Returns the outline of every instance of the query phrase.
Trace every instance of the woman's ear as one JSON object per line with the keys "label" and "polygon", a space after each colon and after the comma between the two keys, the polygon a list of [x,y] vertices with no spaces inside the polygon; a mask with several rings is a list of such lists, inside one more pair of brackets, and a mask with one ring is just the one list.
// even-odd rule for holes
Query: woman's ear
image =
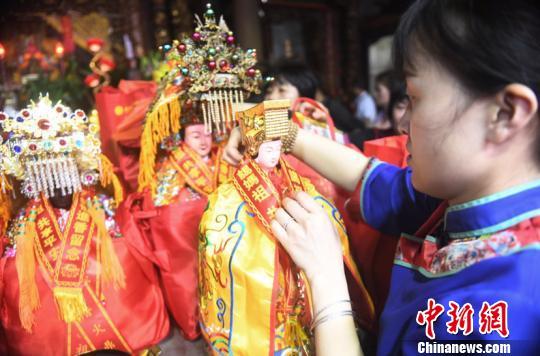
{"label": "woman's ear", "polygon": [[533,119],[537,119],[538,101],[534,92],[527,86],[520,84],[509,84],[495,96],[495,107],[491,114],[490,120],[488,126],[488,140],[494,143],[501,143],[506,141],[526,129]]}

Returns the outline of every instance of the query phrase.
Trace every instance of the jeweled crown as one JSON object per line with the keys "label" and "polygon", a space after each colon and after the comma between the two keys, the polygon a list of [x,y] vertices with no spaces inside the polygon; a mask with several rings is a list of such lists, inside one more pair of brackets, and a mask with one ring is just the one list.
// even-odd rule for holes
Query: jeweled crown
{"label": "jeweled crown", "polygon": [[99,125],[97,115],[87,116],[83,111],[78,109],[74,111],[58,102],[54,106],[49,97],[40,95],[37,103],[32,101],[30,105],[22,110],[14,117],[10,117],[5,112],[0,112],[0,129],[2,136],[0,147],[0,173],[22,182],[22,192],[29,197],[35,197],[42,192],[48,197],[55,195],[55,189],[60,189],[63,194],[75,192],[82,189],[82,185],[89,185],[97,183],[101,149],[99,137]]}
{"label": "jeweled crown", "polygon": [[285,138],[289,131],[290,119],[288,114],[288,110],[290,106],[290,100],[267,100],[247,110],[236,112],[236,118],[239,123],[241,129],[242,141],[247,150],[247,153],[251,156],[257,155],[259,148],[262,143]]}

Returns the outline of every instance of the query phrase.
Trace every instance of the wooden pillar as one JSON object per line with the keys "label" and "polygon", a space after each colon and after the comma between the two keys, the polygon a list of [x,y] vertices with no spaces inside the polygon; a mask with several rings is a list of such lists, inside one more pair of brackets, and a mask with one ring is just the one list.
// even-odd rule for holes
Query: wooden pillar
{"label": "wooden pillar", "polygon": [[362,37],[360,31],[360,16],[359,9],[361,0],[354,0],[349,2],[346,18],[346,45],[345,49],[346,57],[346,68],[343,72],[345,79],[345,87],[350,90],[358,81],[363,81],[367,86],[367,79],[364,74],[364,69],[367,65],[365,55],[362,44]]}
{"label": "wooden pillar", "polygon": [[251,0],[234,0],[233,2],[234,24],[235,34],[238,39],[238,42],[243,49],[251,48],[256,49],[258,58],[260,59],[264,58],[262,38],[261,23],[260,18],[258,13],[260,9],[259,5],[259,1]]}

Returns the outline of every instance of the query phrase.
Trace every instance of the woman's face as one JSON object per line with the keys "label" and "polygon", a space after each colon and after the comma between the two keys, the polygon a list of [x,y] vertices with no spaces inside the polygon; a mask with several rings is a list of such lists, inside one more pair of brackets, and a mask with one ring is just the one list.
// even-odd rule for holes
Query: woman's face
{"label": "woman's face", "polygon": [[399,101],[395,103],[392,109],[392,119],[395,123],[395,127],[399,127],[401,121],[407,110],[409,103],[407,99],[404,100],[400,101]]}
{"label": "woman's face", "polygon": [[387,107],[388,104],[390,100],[390,92],[389,88],[385,85],[381,83],[377,83],[375,87],[375,91],[374,96],[376,103],[379,107]]}
{"label": "woman's face", "polygon": [[282,143],[280,139],[275,141],[265,142],[260,145],[257,158],[255,160],[263,169],[270,170],[274,168],[279,162],[280,157],[281,153]]}
{"label": "woman's face", "polygon": [[412,182],[417,190],[439,198],[451,200],[472,193],[487,177],[489,162],[486,153],[486,129],[489,118],[489,99],[471,99],[453,76],[444,69],[427,60],[416,62],[416,74],[407,77],[407,91],[410,101],[408,109],[401,120],[400,127],[409,133],[408,149],[411,154],[409,164],[412,169]]}
{"label": "woman's face", "polygon": [[290,83],[286,81],[282,81],[280,82],[276,82],[269,87],[267,91],[265,96],[265,100],[289,99],[293,103],[300,96],[297,88]]}
{"label": "woman's face", "polygon": [[208,156],[211,150],[212,146],[212,134],[205,131],[204,124],[196,124],[185,127],[185,138],[184,140],[188,147],[195,151],[199,156],[204,157]]}

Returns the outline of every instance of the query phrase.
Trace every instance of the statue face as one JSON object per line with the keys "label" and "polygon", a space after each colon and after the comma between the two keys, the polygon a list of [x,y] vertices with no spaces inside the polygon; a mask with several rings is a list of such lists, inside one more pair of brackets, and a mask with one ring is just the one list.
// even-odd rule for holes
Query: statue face
{"label": "statue face", "polygon": [[204,124],[195,124],[186,127],[184,140],[188,147],[195,151],[199,156],[204,157],[208,156],[211,150],[212,146],[212,134],[205,132]]}
{"label": "statue face", "polygon": [[275,141],[265,142],[260,145],[257,158],[255,160],[263,169],[270,170],[274,168],[279,162],[280,157],[281,153],[282,143],[280,139]]}
{"label": "statue face", "polygon": [[71,194],[62,195],[61,193],[61,189],[59,188],[55,188],[54,192],[54,196],[50,197],[49,201],[54,208],[59,209],[69,210],[71,208],[73,195]]}

